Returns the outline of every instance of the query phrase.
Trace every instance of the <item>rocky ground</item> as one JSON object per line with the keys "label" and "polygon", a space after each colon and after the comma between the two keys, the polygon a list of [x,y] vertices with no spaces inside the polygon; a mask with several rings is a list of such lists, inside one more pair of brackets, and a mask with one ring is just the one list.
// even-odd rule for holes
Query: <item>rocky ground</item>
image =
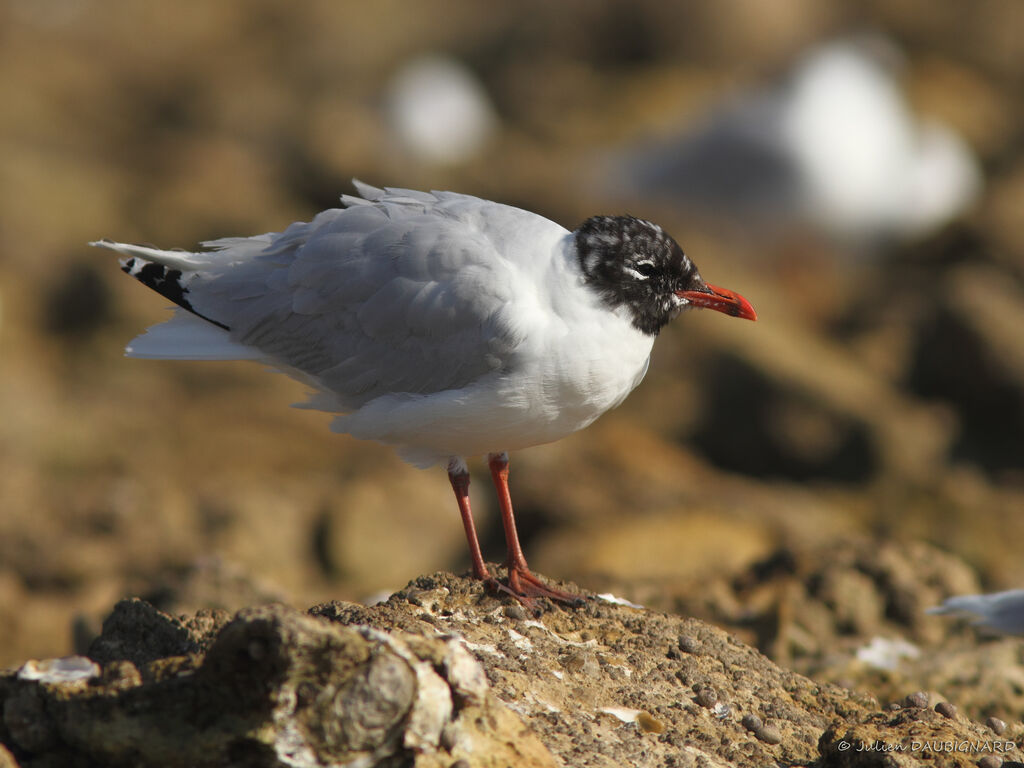
{"label": "rocky ground", "polygon": [[[608,2],[420,3],[391,8],[345,3],[220,2],[188,8],[123,0],[10,0],[0,4],[0,640],[4,713],[0,765],[131,764],[132,756],[158,765],[173,741],[199,762],[271,762],[293,747],[301,759],[355,754],[475,765],[482,752],[518,761],[606,764],[767,764],[869,764],[879,753],[836,751],[845,734],[883,741],[925,733],[994,738],[990,717],[1007,724],[997,736],[1020,742],[1024,689],[1020,644],[923,611],[952,595],[1023,586],[1024,520],[1024,120],[1019,95],[1024,76],[1021,5],[1013,0],[957,0]],[[743,292],[760,312],[758,324],[687,315],[661,335],[646,380],[624,405],[578,436],[512,456],[512,486],[528,558],[541,573],[627,598],[660,614],[593,601],[583,610],[520,616],[450,576],[421,580],[380,608],[357,608],[423,574],[468,567],[462,532],[443,473],[411,470],[385,449],[329,433],[325,415],[283,407],[304,398],[304,387],[246,364],[161,363],[123,359],[123,343],[163,317],[163,302],[126,278],[86,242],[102,237],[186,247],[209,237],[277,230],[335,203],[354,175],[372,183],[455,189],[531,208],[571,227],[593,213],[629,212],[656,220],[678,237],[708,279]],[[912,107],[955,128],[977,157],[984,184],[976,203],[943,226],[913,238],[850,247],[796,223],[772,231],[708,221],[662,199],[612,197],[594,175],[618,147],[681,130],[723,98],[768,81],[814,42],[864,31],[885,33],[904,53],[898,70]],[[491,96],[498,128],[481,152],[457,164],[431,164],[397,145],[382,93],[404,60],[437,49],[469,63]],[[363,723],[308,725],[327,695],[289,688],[299,677],[358,698],[383,674],[399,697]],[[486,556],[503,552],[486,471],[471,487]],[[101,670],[76,682],[44,683],[47,659],[89,654]],[[202,723],[166,716],[184,700],[206,702],[210,739],[186,737]],[[415,714],[421,688],[451,702],[444,719]],[[937,765],[995,755],[887,755]],[[116,722],[124,740],[103,742],[101,722]],[[252,637],[267,640],[266,656],[245,658]],[[254,670],[259,690],[241,685],[239,669]]]}
{"label": "rocky ground", "polygon": [[582,607],[524,606],[486,595],[480,583],[442,573],[418,579],[384,603],[371,607],[335,601],[301,612],[280,605],[173,617],[139,600],[119,602],[85,656],[27,665],[0,678],[3,719],[0,735],[11,765],[149,766],[294,765],[433,766],[761,766],[770,765],[867,766],[935,764],[957,766],[992,765],[1019,758],[1024,727],[992,719],[983,724],[957,712],[956,704],[921,691],[882,707],[874,696],[815,681],[779,666],[731,634],[703,622],[616,603],[590,593]]}

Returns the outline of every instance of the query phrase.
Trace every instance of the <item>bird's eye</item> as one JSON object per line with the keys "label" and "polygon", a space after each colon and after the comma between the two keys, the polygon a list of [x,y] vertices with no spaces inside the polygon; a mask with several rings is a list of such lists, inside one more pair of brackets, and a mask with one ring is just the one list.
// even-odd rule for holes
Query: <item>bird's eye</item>
{"label": "bird's eye", "polygon": [[640,262],[635,266],[635,270],[644,278],[649,278],[656,273],[656,268],[654,264],[650,262]]}

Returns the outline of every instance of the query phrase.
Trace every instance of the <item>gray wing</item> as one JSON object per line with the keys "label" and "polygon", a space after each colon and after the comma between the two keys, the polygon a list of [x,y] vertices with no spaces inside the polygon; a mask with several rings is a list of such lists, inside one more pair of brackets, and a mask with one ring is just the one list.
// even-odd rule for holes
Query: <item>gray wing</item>
{"label": "gray wing", "polygon": [[463,387],[490,373],[511,367],[526,330],[510,319],[515,266],[505,259],[486,235],[466,222],[465,208],[492,206],[503,209],[489,215],[527,216],[531,214],[473,198],[450,195],[453,211],[439,205],[447,193],[429,194],[390,190],[386,193],[362,187],[359,192],[383,196],[377,203],[346,197],[349,208],[325,211],[309,223],[296,224],[274,237],[257,256],[234,261],[230,253],[250,241],[214,241],[210,246],[223,249],[223,256],[189,283],[189,293],[197,311],[228,326],[232,340],[258,349],[273,362],[296,372],[334,396],[336,410],[351,410],[383,394],[402,392],[425,394]]}
{"label": "gray wing", "polygon": [[947,598],[940,606],[928,609],[927,613],[971,618],[973,624],[988,627],[997,631],[1012,634],[1024,634],[1024,590],[1016,589],[1002,592],[976,595],[960,595]]}

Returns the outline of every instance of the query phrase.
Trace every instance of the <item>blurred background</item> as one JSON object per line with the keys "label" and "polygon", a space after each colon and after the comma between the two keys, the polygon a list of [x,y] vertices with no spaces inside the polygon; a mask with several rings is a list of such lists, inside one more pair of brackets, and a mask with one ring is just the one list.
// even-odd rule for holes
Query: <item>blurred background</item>
{"label": "blurred background", "polygon": [[[116,0],[0,0],[0,665],[81,648],[118,597],[141,594],[172,611],[282,599],[301,607],[332,598],[361,600],[431,571],[469,567],[461,526],[444,473],[406,467],[385,448],[328,432],[328,415],[285,407],[304,398],[303,386],[247,363],[176,363],[124,359],[124,344],[167,316],[164,300],[121,274],[112,256],[85,245],[100,237],[186,249],[207,238],[276,231],[334,205],[355,176],[371,184],[460,191],[528,208],[572,228],[589,215],[627,213],[655,220],[676,236],[709,280],[744,293],[760,313],[756,325],[694,312],[662,333],[646,380],[624,405],[582,434],[512,456],[512,483],[527,556],[539,572],[728,625],[777,659],[828,675],[829,651],[879,634],[938,644],[950,625],[921,611],[953,593],[1024,585],[1024,102],[1024,6],[1013,0],[780,0],[664,0],[371,3],[250,1],[172,4]],[[473,499],[486,555],[499,560],[504,550],[488,476],[474,465]]]}

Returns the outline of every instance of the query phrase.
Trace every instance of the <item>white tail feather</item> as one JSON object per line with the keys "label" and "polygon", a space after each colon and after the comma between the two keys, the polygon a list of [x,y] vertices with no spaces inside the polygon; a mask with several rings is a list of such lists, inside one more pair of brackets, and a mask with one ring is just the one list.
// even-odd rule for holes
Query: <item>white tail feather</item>
{"label": "white tail feather", "polygon": [[135,338],[126,348],[126,356],[138,358],[181,360],[262,360],[264,356],[258,349],[232,341],[227,331],[179,308],[171,320],[150,328],[143,334]]}
{"label": "white tail feather", "polygon": [[144,246],[116,242],[109,240],[92,241],[88,245],[107,248],[128,256],[139,257],[147,261],[154,262],[167,267],[187,271],[195,270],[210,265],[211,261],[206,253],[198,253],[182,250],[165,250]]}

